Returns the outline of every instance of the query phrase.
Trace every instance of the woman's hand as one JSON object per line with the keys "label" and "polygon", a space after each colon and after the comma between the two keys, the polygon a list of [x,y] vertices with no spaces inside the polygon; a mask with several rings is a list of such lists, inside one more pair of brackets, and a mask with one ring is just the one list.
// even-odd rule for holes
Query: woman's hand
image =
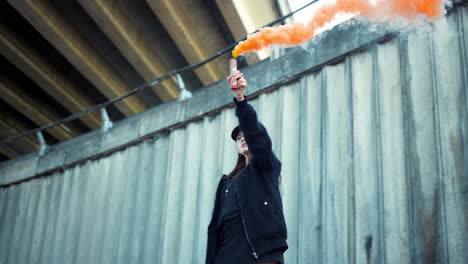
{"label": "woman's hand", "polygon": [[240,71],[236,71],[234,74],[228,77],[227,78],[227,79],[230,85],[231,84],[237,82],[237,88],[235,89],[231,88],[231,91],[236,99],[236,100],[240,101],[244,100],[244,93],[245,89],[247,86],[247,82],[244,78],[242,73]]}

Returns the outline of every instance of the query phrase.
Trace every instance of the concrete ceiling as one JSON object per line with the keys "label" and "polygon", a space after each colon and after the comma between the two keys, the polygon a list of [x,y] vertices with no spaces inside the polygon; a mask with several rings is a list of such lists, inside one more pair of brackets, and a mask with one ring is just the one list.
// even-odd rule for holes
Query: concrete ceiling
{"label": "concrete ceiling", "polygon": [[[56,121],[95,105],[123,95],[140,85],[173,70],[202,61],[258,28],[289,12],[286,0],[128,0],[7,0],[0,3],[0,138],[6,138]],[[179,97],[180,89],[175,79],[169,79],[107,108],[111,120],[118,121]],[[96,111],[68,123],[48,129],[43,133],[47,144],[55,144],[99,128],[102,124],[100,114]],[[229,54],[225,55],[199,68],[181,75],[188,90],[194,91],[222,79],[227,75]],[[25,154],[38,151],[40,144],[36,136],[28,136],[0,146],[0,161],[12,159]],[[245,66],[267,57],[268,53],[248,54],[241,63]]]}

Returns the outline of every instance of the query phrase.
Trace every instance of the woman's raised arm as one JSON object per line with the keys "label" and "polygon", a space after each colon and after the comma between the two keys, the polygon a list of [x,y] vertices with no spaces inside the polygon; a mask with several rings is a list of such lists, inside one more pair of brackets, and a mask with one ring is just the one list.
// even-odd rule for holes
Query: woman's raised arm
{"label": "woman's raised arm", "polygon": [[259,122],[255,111],[251,105],[247,103],[247,98],[244,93],[247,86],[247,83],[242,74],[238,71],[233,75],[227,78],[230,83],[237,80],[237,89],[231,89],[236,107],[235,113],[239,120],[239,126],[241,131],[242,131],[249,150],[253,157],[252,161],[255,166],[262,169],[267,170],[271,169],[273,160],[271,139],[270,138],[265,127]]}

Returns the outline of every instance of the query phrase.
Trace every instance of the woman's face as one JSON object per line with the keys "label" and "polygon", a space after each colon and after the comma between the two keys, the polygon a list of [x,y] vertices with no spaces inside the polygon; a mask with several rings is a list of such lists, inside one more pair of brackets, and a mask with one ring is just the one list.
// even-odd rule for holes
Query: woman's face
{"label": "woman's face", "polygon": [[243,155],[247,155],[249,151],[248,148],[247,143],[245,141],[244,137],[243,132],[239,132],[239,133],[236,138],[236,144],[238,153],[242,154]]}

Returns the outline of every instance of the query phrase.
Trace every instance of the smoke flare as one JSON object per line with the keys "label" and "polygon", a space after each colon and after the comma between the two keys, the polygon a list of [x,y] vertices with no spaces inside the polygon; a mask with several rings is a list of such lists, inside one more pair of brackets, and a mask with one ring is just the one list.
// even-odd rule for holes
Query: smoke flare
{"label": "smoke flare", "polygon": [[336,0],[336,3],[325,5],[318,9],[313,16],[312,20],[305,24],[300,22],[293,25],[283,25],[276,27],[268,27],[262,28],[256,33],[249,35],[247,40],[240,42],[234,49],[232,53],[233,59],[247,51],[259,50],[273,44],[295,46],[303,43],[315,36],[317,30],[333,20],[340,14],[355,14],[372,20],[393,19],[401,17],[410,21],[414,21],[419,18],[430,19],[438,17],[444,14],[444,0],[377,0],[374,5],[368,0]]}

